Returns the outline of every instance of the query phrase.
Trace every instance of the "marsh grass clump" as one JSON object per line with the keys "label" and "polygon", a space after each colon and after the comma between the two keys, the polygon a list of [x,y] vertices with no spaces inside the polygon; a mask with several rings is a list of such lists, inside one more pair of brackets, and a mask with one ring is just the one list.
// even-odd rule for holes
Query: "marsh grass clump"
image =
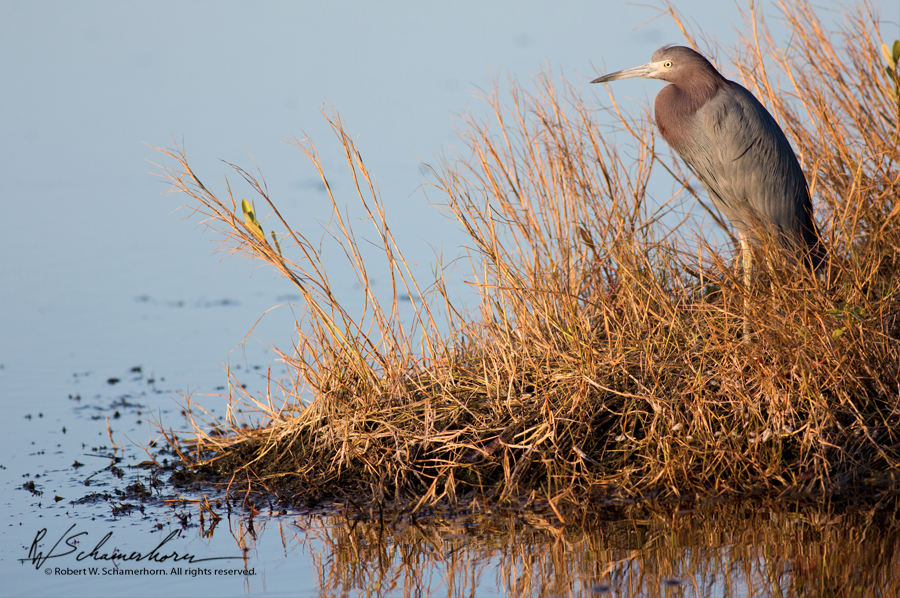
{"label": "marsh grass clump", "polygon": [[[317,169],[331,201],[333,215],[327,231],[346,255],[366,297],[361,313],[351,314],[336,299],[315,243],[284,221],[262,180],[234,165],[257,196],[251,203],[213,193],[193,172],[182,150],[161,150],[177,164],[166,175],[230,250],[268,262],[291,281],[303,297],[296,346],[279,353],[291,375],[272,382],[266,396],[250,396],[233,377],[225,421],[193,425],[194,442],[179,448],[184,464],[247,488],[270,489],[295,502],[340,495],[368,502],[408,501],[414,511],[439,502],[541,501],[564,520],[563,505],[590,499],[688,495],[805,494],[850,496],[894,490],[900,459],[900,308],[896,294],[900,285],[900,106],[896,99],[896,58],[891,81],[873,19],[864,7],[849,14],[845,32],[825,32],[808,3],[781,6],[796,33],[788,50],[777,49],[754,14],[735,57],[736,78],[758,96],[783,125],[805,169],[830,255],[822,280],[771,247],[757,247],[759,269],[749,292],[722,254],[674,216],[699,187],[673,157],[658,147],[650,118],[632,119],[611,99],[619,130],[614,138],[578,88],[544,74],[536,79],[533,93],[512,82],[509,106],[489,95],[487,119],[464,118],[459,153],[433,172],[430,195],[444,203],[470,237],[468,257],[480,300],[471,314],[453,303],[442,277],[420,287],[393,238],[382,203],[356,144],[337,115],[326,116],[340,141],[355,193],[376,235],[379,258],[392,283],[389,299],[375,295],[370,279],[374,249],[359,242],[310,140],[293,140]],[[653,173],[675,178],[674,194],[665,202],[647,195]],[[248,427],[234,416],[238,406],[264,417],[264,425]],[[751,322],[753,343],[741,343],[745,314]]]}

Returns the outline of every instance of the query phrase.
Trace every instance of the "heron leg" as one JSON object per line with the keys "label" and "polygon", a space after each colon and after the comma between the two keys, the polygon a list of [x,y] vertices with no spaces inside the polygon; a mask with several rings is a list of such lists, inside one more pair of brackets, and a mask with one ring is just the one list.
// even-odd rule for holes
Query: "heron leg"
{"label": "heron leg", "polygon": [[741,254],[745,288],[747,292],[744,302],[743,340],[746,345],[751,343],[751,334],[749,297],[752,285],[752,254],[749,241],[747,235],[743,232],[739,234],[741,249]]}

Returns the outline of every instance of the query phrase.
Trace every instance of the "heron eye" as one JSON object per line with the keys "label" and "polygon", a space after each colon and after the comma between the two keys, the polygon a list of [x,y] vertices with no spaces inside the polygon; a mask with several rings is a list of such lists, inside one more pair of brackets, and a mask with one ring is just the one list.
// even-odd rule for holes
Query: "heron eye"
{"label": "heron eye", "polygon": [[665,61],[663,65],[664,68],[671,68],[673,65],[674,64],[670,61]]}

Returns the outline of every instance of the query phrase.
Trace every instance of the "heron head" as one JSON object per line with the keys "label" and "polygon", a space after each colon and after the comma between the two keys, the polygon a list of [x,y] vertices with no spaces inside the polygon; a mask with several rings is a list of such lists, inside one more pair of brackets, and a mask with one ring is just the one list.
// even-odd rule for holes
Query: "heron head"
{"label": "heron head", "polygon": [[611,73],[595,79],[590,83],[603,83],[618,80],[637,77],[658,79],[673,83],[698,70],[710,70],[716,72],[708,60],[698,53],[688,47],[667,45],[654,52],[650,62],[643,65]]}

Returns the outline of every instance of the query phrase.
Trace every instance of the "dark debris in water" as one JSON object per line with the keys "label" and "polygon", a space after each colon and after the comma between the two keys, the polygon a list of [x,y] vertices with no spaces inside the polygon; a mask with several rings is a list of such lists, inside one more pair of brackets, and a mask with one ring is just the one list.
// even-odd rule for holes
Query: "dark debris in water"
{"label": "dark debris in water", "polygon": [[32,493],[32,495],[36,496],[40,496],[44,493],[37,488],[33,480],[31,480],[23,484],[23,488],[28,491]]}
{"label": "dark debris in water", "polygon": [[135,510],[139,511],[143,514],[146,508],[142,505],[137,505],[120,502],[111,506],[113,516],[117,517],[130,515]]}
{"label": "dark debris in water", "polygon": [[92,492],[78,499],[72,501],[72,505],[96,504],[95,503],[108,501],[114,498],[109,492],[104,492],[100,493],[96,492]]}
{"label": "dark debris in water", "polygon": [[[166,482],[160,475],[175,468],[169,463],[174,450],[166,443],[151,441],[146,447],[149,459],[141,463],[128,450],[115,445],[120,429],[109,430],[104,428],[100,435],[113,434],[110,445],[92,445],[83,441],[77,459],[71,460],[57,472],[66,471],[78,477],[64,480],[51,477],[38,483],[39,474],[29,474],[21,487],[37,499],[47,492],[54,500],[33,503],[38,509],[57,504],[67,503],[77,507],[101,506],[108,503],[114,518],[139,512],[143,513],[147,504],[165,507],[170,496],[165,494]],[[94,382],[106,389],[96,393],[68,393],[68,400],[76,401],[71,412],[76,415],[88,410],[86,419],[112,422],[116,419],[118,427],[132,422],[140,424],[146,409],[144,381],[153,386],[160,377],[144,375],[144,366],[136,365],[128,369],[128,374],[102,377]],[[111,397],[108,389],[112,386],[127,391]],[[73,373],[76,383],[92,372]],[[28,420],[44,417],[41,413],[25,415]],[[63,433],[72,434],[72,426],[63,426]],[[45,450],[37,450],[32,455],[45,455]],[[168,392],[153,387],[151,393]],[[96,459],[102,459],[103,463],[98,469]],[[96,490],[96,486],[105,486],[104,490]],[[83,395],[93,397],[82,401]]]}
{"label": "dark debris in water", "polygon": [[152,493],[140,482],[135,482],[125,488],[123,495],[128,497],[137,498],[143,501],[149,500],[152,496]]}

